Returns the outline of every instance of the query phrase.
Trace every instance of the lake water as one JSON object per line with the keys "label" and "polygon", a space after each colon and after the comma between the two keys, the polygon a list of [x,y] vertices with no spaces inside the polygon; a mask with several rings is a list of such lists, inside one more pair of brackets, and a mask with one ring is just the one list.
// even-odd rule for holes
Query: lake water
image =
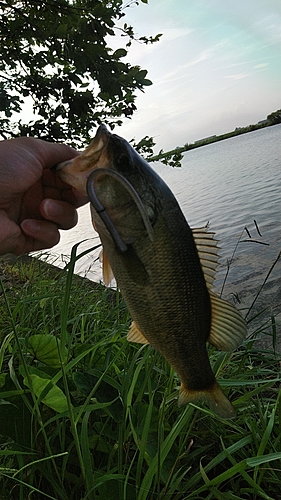
{"label": "lake water", "polygon": [[[200,227],[209,222],[211,231],[215,231],[220,243],[220,266],[215,284],[220,289],[226,270],[227,263],[231,258],[236,246],[237,247],[227,280],[224,294],[238,293],[243,296],[243,292],[258,289],[281,249],[281,124],[279,124],[198,148],[185,153],[181,168],[173,168],[154,164],[153,168],[162,176],[174,193],[191,227]],[[82,240],[87,239],[79,248],[79,252],[98,244],[99,240],[91,225],[88,206],[79,209],[79,225],[71,231],[62,232],[61,242],[51,251],[51,259],[56,265],[60,265],[67,260],[73,245]],[[92,280],[101,280],[100,262],[93,263],[98,257],[98,251],[94,251],[77,262],[76,273],[85,274]],[[275,267],[268,282],[280,295],[279,279],[281,267],[280,261]],[[253,239],[262,243],[253,243],[244,229],[245,225]],[[262,237],[258,234],[254,221],[257,222]],[[240,237],[242,241],[237,246]]]}

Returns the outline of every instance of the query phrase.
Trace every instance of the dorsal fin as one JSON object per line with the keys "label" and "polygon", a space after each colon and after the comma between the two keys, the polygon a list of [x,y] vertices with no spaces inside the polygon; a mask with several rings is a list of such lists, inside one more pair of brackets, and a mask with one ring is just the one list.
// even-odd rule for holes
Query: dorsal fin
{"label": "dorsal fin", "polygon": [[235,306],[224,300],[219,297],[211,291],[209,291],[211,302],[211,307],[212,313],[210,334],[208,340],[212,344],[219,349],[223,351],[230,351],[238,347],[244,340],[247,332],[245,320],[244,320]]}
{"label": "dorsal fin", "polygon": [[127,339],[128,341],[142,344],[149,344],[148,340],[147,340],[139,329],[135,322],[136,321],[133,321],[130,327],[129,331],[127,335]]}
{"label": "dorsal fin", "polygon": [[218,242],[215,238],[215,232],[208,232],[208,226],[192,229],[193,236],[195,241],[201,265],[208,290],[210,295],[212,312],[211,327],[208,341],[222,351],[230,351],[238,347],[244,341],[246,334],[246,323],[238,311],[233,305],[219,297],[211,291],[215,277],[217,266],[218,268]]}
{"label": "dorsal fin", "polygon": [[218,240],[215,239],[215,232],[208,232],[208,226],[192,229],[193,236],[197,249],[205,279],[207,288],[211,291],[213,284],[215,278],[216,270],[218,266],[218,251],[219,249],[218,244]]}
{"label": "dorsal fin", "polygon": [[109,286],[110,282],[114,279],[114,275],[112,270],[107,256],[103,248],[102,249],[100,253],[99,258],[99,259],[102,264],[103,280],[106,286]]}

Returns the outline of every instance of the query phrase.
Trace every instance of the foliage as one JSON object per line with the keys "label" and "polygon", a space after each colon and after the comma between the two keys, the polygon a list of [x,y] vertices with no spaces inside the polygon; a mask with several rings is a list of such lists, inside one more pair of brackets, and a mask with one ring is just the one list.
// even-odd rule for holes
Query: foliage
{"label": "foliage", "polygon": [[278,110],[272,113],[267,116],[267,119],[271,125],[272,125],[276,124],[281,123],[281,109]]}
{"label": "foliage", "polygon": [[22,500],[28,498],[62,500],[169,500],[186,500],[213,499],[240,500],[277,499],[281,481],[280,452],[280,386],[279,371],[280,357],[273,350],[257,348],[256,339],[258,334],[274,335],[266,321],[260,325],[236,352],[226,354],[210,349],[210,360],[220,382],[237,409],[237,419],[223,422],[206,408],[192,405],[179,409],[177,405],[178,379],[163,357],[148,346],[129,344],[126,339],[130,321],[126,308],[118,292],[73,276],[75,262],[79,257],[75,246],[71,260],[64,271],[57,271],[33,259],[29,265],[18,264],[3,270],[2,297],[0,303],[1,320],[0,374],[0,485],[1,499]]}
{"label": "foliage", "polygon": [[[137,90],[142,90],[152,82],[147,79],[147,71],[124,60],[135,37],[133,27],[120,21],[125,15],[125,8],[136,2],[130,2],[124,6],[122,0],[44,0],[39,2],[35,0],[1,0],[0,5],[1,18],[0,59],[0,134],[5,138],[21,135],[31,135],[50,140],[63,141],[76,146],[85,145],[92,137],[92,129],[102,122],[109,124],[112,129],[117,124],[121,124],[124,117],[130,117],[136,109],[135,100]],[[14,113],[21,113],[26,98],[32,97],[34,116],[29,112],[29,121],[24,122],[23,118],[13,121]],[[159,40],[160,34],[153,37],[140,37],[137,42],[149,44]],[[125,40],[122,47],[114,49],[117,33]]]}

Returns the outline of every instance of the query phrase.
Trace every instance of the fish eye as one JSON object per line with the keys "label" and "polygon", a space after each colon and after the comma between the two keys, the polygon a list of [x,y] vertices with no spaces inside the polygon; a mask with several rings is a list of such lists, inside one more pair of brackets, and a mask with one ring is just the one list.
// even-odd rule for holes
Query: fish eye
{"label": "fish eye", "polygon": [[121,154],[117,159],[117,164],[122,170],[128,168],[130,164],[130,160],[129,156],[125,155],[126,154]]}

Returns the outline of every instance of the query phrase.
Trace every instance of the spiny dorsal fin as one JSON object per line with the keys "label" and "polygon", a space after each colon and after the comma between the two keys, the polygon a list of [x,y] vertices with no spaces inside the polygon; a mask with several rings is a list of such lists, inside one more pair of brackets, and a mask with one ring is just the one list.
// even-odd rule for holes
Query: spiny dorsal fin
{"label": "spiny dorsal fin", "polygon": [[209,291],[211,302],[212,317],[210,334],[208,340],[212,344],[219,349],[223,351],[230,351],[238,347],[243,341],[246,335],[246,325],[245,321],[237,310],[233,305],[217,296],[214,292]]}
{"label": "spiny dorsal fin", "polygon": [[110,282],[114,279],[114,275],[110,265],[109,261],[105,252],[104,253],[104,249],[102,249],[99,256],[99,260],[102,262],[103,276],[103,280],[106,286],[109,286]]}
{"label": "spiny dorsal fin", "polygon": [[218,241],[214,237],[215,233],[211,232],[208,232],[208,226],[192,229],[193,236],[195,241],[201,265],[204,275],[206,283],[207,288],[211,290],[215,277],[217,266],[218,268],[218,252],[219,248],[218,245]]}
{"label": "spiny dorsal fin", "polygon": [[149,344],[148,340],[146,339],[139,329],[135,322],[133,321],[130,327],[129,331],[127,335],[127,339],[128,341],[142,344]]}

